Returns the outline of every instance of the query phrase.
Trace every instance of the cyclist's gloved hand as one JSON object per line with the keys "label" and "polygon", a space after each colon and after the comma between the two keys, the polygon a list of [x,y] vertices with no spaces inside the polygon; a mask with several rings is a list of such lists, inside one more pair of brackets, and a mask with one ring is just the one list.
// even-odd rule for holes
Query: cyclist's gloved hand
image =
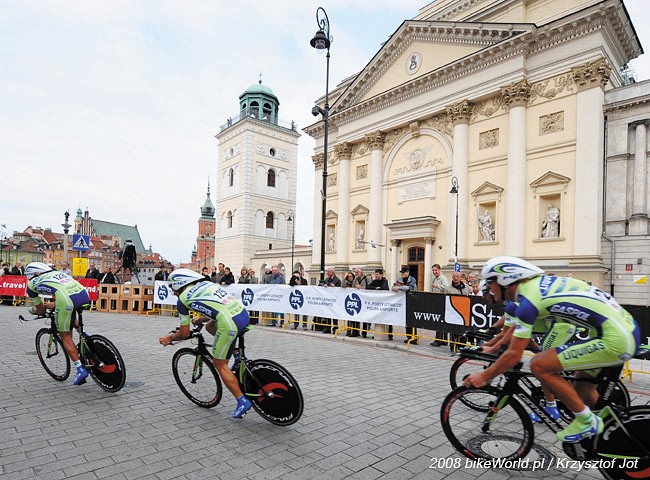
{"label": "cyclist's gloved hand", "polygon": [[37,310],[36,306],[31,306],[33,307],[29,307],[28,312],[33,315],[37,315]]}

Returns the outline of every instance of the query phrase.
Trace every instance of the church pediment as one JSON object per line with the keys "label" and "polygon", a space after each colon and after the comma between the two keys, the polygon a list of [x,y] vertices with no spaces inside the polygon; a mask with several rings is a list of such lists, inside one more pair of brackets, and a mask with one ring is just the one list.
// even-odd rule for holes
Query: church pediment
{"label": "church pediment", "polygon": [[532,25],[512,25],[493,23],[465,23],[461,26],[454,22],[433,22],[410,20],[404,22],[335,102],[332,108],[339,111],[395,89],[406,87],[409,83],[416,82],[436,71],[452,68],[453,63],[465,60],[499,43],[508,41],[532,29]]}
{"label": "church pediment", "polygon": [[354,216],[360,215],[367,214],[369,213],[369,209],[363,205],[359,204],[351,211],[351,215]]}
{"label": "church pediment", "polygon": [[557,173],[550,171],[548,171],[537,179],[531,182],[530,186],[535,190],[541,187],[564,185],[568,183],[571,179],[567,177]]}
{"label": "church pediment", "polygon": [[473,191],[472,190],[471,195],[475,198],[484,195],[496,194],[500,194],[505,189],[489,182],[484,182],[483,184]]}

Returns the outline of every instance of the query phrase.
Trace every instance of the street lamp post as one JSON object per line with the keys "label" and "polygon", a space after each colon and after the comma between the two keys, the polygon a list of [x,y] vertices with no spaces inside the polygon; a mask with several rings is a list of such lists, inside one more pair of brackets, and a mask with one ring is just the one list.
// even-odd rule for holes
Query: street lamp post
{"label": "street lamp post", "polygon": [[61,225],[64,229],[64,261],[69,264],[68,253],[68,237],[69,229],[71,226],[68,221],[69,219],[70,214],[68,210],[64,213],[65,221],[65,223]]}
{"label": "street lamp post", "polygon": [[288,217],[287,221],[291,222],[292,226],[291,239],[291,272],[289,273],[293,273],[294,267],[294,257],[295,235],[295,212],[291,210],[288,213]]}
{"label": "street lamp post", "polygon": [[329,69],[331,37],[329,20],[326,12],[322,7],[318,7],[316,13],[317,24],[319,29],[311,40],[309,44],[320,52],[326,49],[326,84],[324,109],[317,105],[312,108],[312,113],[314,116],[321,115],[324,123],[324,141],[323,146],[324,156],[322,180],[322,188],[321,195],[322,199],[320,259],[320,279],[321,285],[324,281],[325,271],[326,206],[327,184],[328,146],[329,102]]}
{"label": "street lamp post", "polygon": [[455,264],[459,263],[458,262],[458,231],[459,223],[458,212],[459,210],[458,205],[459,195],[458,184],[458,180],[456,176],[453,176],[451,181],[452,185],[450,192],[450,194],[456,194],[456,214],[455,237],[455,249],[454,253],[455,259]]}

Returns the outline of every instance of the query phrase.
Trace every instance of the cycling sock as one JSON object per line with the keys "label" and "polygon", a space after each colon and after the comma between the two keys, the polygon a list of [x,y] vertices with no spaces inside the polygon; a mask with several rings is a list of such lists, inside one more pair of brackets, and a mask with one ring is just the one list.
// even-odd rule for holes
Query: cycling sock
{"label": "cycling sock", "polygon": [[592,413],[589,407],[585,406],[585,407],[582,411],[578,412],[573,412],[575,415],[576,419],[578,419],[586,423],[591,420],[591,413]]}
{"label": "cycling sock", "polygon": [[551,407],[557,407],[557,404],[555,400],[551,401],[546,400],[545,403],[546,406]]}
{"label": "cycling sock", "polygon": [[82,364],[80,360],[76,360],[78,361],[74,361],[73,364],[74,367],[77,368],[82,366]]}

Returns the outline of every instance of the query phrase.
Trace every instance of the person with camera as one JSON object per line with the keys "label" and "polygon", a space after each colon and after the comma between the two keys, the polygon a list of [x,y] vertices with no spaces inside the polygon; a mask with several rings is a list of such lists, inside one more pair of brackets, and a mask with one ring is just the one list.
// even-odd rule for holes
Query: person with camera
{"label": "person with camera", "polygon": [[[301,270],[295,270],[293,273],[289,283],[290,287],[300,286],[304,286],[309,285],[307,281],[302,275]],[[298,328],[300,321],[300,315],[296,314],[294,318],[294,330]],[[302,315],[303,329],[307,330],[308,326],[307,325],[307,321],[308,315]]]}

